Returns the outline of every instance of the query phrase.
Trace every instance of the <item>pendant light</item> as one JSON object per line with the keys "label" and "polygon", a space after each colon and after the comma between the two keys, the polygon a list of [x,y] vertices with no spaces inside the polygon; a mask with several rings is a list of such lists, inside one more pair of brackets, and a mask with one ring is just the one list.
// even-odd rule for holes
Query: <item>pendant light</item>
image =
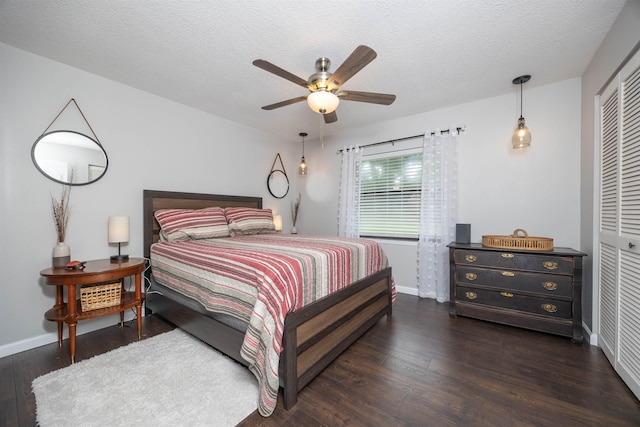
{"label": "pendant light", "polygon": [[304,150],[304,139],[308,134],[304,132],[298,133],[300,134],[298,135],[302,137],[302,156],[301,161],[299,165],[298,171],[300,175],[307,175],[308,173],[308,168],[305,161]]}
{"label": "pendant light", "polygon": [[521,91],[521,113],[518,122],[517,127],[512,137],[512,144],[513,148],[524,148],[530,146],[531,138],[531,134],[529,130],[525,124],[525,120],[522,114],[522,85],[527,82],[531,79],[531,75],[522,75],[513,79],[513,84],[519,84]]}

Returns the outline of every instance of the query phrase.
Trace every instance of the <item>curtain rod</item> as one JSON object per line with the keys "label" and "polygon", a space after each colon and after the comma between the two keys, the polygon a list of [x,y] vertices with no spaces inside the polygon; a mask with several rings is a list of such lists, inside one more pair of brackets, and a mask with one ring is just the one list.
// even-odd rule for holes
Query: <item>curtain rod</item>
{"label": "curtain rod", "polygon": [[[360,148],[364,148],[369,147],[386,144],[394,144],[397,142],[413,139],[424,137],[427,133],[416,135],[395,139],[373,143],[367,144],[360,146]],[[462,127],[457,127],[455,128],[458,133],[465,132],[466,126]],[[450,133],[450,129],[445,129],[440,131],[440,135]],[[340,154],[345,150],[349,151],[349,148],[337,150],[336,154]],[[436,133],[436,131],[431,131],[429,134],[433,137]]]}

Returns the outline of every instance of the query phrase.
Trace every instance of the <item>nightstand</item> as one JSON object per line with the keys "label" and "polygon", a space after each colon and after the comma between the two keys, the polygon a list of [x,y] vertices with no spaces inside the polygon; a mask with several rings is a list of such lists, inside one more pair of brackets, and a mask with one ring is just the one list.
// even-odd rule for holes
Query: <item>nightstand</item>
{"label": "nightstand", "polygon": [[[135,307],[136,311],[138,338],[141,338],[142,312],[142,305],[144,298],[142,291],[142,274],[145,269],[145,258],[131,258],[127,261],[121,262],[113,262],[108,259],[87,261],[83,270],[71,270],[64,268],[46,268],[39,273],[44,279],[44,284],[56,286],[56,298],[55,305],[45,313],[45,319],[58,322],[58,344],[62,346],[63,328],[63,322],[68,324],[71,363],[75,362],[76,336],[76,326],[78,321],[101,317],[111,314],[120,313],[120,324],[123,325],[124,313],[127,309]],[[122,281],[124,278],[135,275],[135,291],[122,291],[119,304],[112,306],[83,311],[81,302],[77,297],[77,287]],[[67,301],[64,300],[64,288],[67,288]]]}

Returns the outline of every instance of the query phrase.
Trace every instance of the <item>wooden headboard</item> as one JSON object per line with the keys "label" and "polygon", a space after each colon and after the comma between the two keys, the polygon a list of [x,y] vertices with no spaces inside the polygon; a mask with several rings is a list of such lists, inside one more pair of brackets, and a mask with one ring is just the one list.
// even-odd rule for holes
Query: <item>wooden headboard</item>
{"label": "wooden headboard", "polygon": [[144,256],[149,259],[151,245],[159,240],[159,234],[160,228],[158,223],[154,216],[155,211],[161,209],[199,209],[207,207],[241,207],[262,208],[262,197],[254,197],[223,195],[218,195],[198,193],[175,192],[165,191],[143,190],[143,232]]}

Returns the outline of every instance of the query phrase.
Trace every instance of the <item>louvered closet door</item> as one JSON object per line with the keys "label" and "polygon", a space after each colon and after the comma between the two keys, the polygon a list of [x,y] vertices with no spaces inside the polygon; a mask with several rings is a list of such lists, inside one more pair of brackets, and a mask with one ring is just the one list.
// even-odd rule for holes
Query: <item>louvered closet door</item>
{"label": "louvered closet door", "polygon": [[636,55],[623,69],[620,74],[601,96],[600,209],[599,257],[600,345],[616,370],[636,395],[640,399],[640,53]]}
{"label": "louvered closet door", "polygon": [[618,160],[619,136],[619,102],[618,79],[610,86],[601,97],[601,128],[600,174],[601,178],[600,189],[600,222],[599,245],[600,261],[599,276],[600,325],[599,344],[613,365],[615,362],[618,322],[617,323],[618,279],[618,249],[619,195],[618,188],[619,164]]}

